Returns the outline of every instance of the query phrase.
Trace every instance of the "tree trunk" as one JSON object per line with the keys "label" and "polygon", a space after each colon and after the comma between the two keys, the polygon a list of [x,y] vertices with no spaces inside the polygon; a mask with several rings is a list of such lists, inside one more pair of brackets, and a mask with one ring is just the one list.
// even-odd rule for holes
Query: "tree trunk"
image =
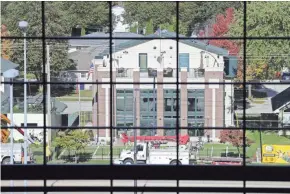
{"label": "tree trunk", "polygon": [[75,151],[75,163],[78,163],[77,155],[77,151]]}
{"label": "tree trunk", "polygon": [[240,150],[238,146],[237,148],[239,156],[240,159]]}

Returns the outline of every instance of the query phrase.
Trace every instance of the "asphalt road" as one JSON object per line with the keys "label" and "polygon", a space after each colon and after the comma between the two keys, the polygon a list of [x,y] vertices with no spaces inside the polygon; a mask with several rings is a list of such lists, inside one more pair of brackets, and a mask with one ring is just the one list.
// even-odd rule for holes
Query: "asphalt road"
{"label": "asphalt road", "polygon": [[[52,180],[47,181],[47,186],[88,186],[110,186],[110,180]],[[182,187],[242,187],[243,183],[239,181],[180,181],[179,186]],[[254,181],[256,182],[247,182],[247,187],[270,188],[290,188],[290,182],[260,182]],[[152,187],[156,186],[163,187],[176,187],[176,181],[156,181],[138,180],[137,185],[141,187]],[[113,180],[113,186],[134,186],[134,180]],[[27,181],[28,186],[43,186],[43,181]],[[14,186],[24,186],[24,181],[14,181]],[[1,181],[2,186],[10,186],[10,181]],[[51,194],[62,194],[66,193],[67,194],[71,193],[71,192],[48,192]],[[133,193],[127,192],[114,192],[120,194],[131,194]],[[93,192],[99,194],[109,194],[109,192]],[[85,193],[83,192],[73,192],[73,193],[78,194]],[[39,192],[35,192],[32,194],[41,193]],[[155,194],[154,192],[150,192],[150,194]],[[138,194],[142,194],[139,191]],[[5,194],[4,192],[1,193]],[[161,194],[160,192],[157,193]]]}

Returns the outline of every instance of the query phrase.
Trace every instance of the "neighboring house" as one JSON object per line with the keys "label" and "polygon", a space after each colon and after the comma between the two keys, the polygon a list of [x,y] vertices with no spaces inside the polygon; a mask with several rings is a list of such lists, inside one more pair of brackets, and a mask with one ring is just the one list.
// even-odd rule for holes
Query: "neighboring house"
{"label": "neighboring house", "polygon": [[[272,108],[273,112],[277,114],[278,114],[279,126],[280,127],[285,127],[289,128],[290,126],[290,87],[287,88],[275,96],[271,98]],[[290,130],[289,131],[288,129],[287,134],[290,135]]]}
{"label": "neighboring house", "polygon": [[3,77],[3,73],[11,69],[17,69],[19,65],[12,62],[8,60],[1,58],[1,66],[0,64],[1,71],[1,84],[0,88],[1,94],[1,112],[8,112],[10,110],[9,105],[10,86],[9,84],[3,84],[2,82],[7,81],[9,81],[9,79]]}
{"label": "neighboring house", "polygon": [[[28,110],[27,111],[27,126],[31,128],[28,129],[28,133],[36,137],[38,137],[38,139],[43,140],[43,128],[32,128],[35,127],[43,127],[44,125],[44,121],[43,108],[44,104],[43,99],[43,95],[39,94],[35,96],[28,96],[27,103]],[[62,114],[67,107],[67,105],[59,101],[54,98],[51,98],[51,126],[57,127],[58,126],[66,126]],[[24,126],[24,106],[23,102],[19,102],[14,104],[13,120],[15,125],[22,127]],[[19,133],[15,133],[14,137],[16,140],[19,139],[23,139],[23,136]],[[54,135],[56,132],[56,130],[46,129]],[[2,114],[7,114],[7,117],[10,118],[10,112],[2,112]],[[46,113],[46,125],[49,126],[48,121],[48,116]]]}
{"label": "neighboring house", "polygon": [[[134,122],[134,118],[136,118],[135,126],[146,127],[176,127],[176,84],[159,84],[155,86],[155,92],[153,91],[153,81],[164,82],[176,82],[177,71],[179,75],[179,82],[200,82],[200,84],[180,84],[179,121],[181,128],[181,134],[189,134],[192,136],[210,136],[212,140],[218,141],[220,131],[215,129],[211,130],[196,129],[196,127],[224,127],[234,125],[232,103],[229,99],[233,94],[233,87],[230,83],[226,86],[217,84],[213,85],[204,84],[204,82],[231,82],[230,78],[235,76],[237,65],[237,58],[228,55],[228,51],[196,40],[179,39],[179,53],[176,57],[176,40],[170,38],[176,37],[175,33],[163,31],[161,37],[170,39],[158,40],[153,40],[148,38],[153,37],[159,37],[155,34],[146,36],[147,39],[137,40],[125,40],[113,49],[113,82],[128,82],[128,84],[116,84],[113,90],[114,94],[113,111],[113,125],[121,127],[132,127]],[[99,84],[93,86],[93,91],[95,95],[93,102],[93,126],[110,126],[110,88],[108,84]],[[95,62],[95,71],[93,80],[100,82],[109,82],[110,61],[109,47],[102,52],[98,53],[97,57],[103,57],[103,61]],[[175,130],[157,129],[157,135],[171,135],[175,134]],[[99,136],[109,138],[109,129],[99,129]],[[139,129],[138,134],[145,135],[156,134],[151,130]],[[132,82],[151,82],[152,84],[147,84],[133,85]],[[182,127],[193,127],[190,130],[182,129]],[[179,59],[179,69],[175,68]],[[137,106],[134,108],[134,100]],[[117,129],[113,135],[117,135]]]}
{"label": "neighboring house", "polygon": [[[40,139],[44,138],[43,137],[43,128],[33,128],[34,127],[44,127],[43,102],[43,94],[39,94],[35,96],[27,96],[27,108],[28,106],[27,115],[27,127],[32,127],[28,129],[28,133]],[[24,110],[23,97],[17,95],[23,95],[23,91],[18,91],[19,89],[23,89],[23,87],[14,87],[14,97],[13,112],[13,116],[14,124],[18,126],[24,126],[24,113],[23,115]],[[62,117],[60,113],[64,111],[67,107],[66,105],[52,98],[51,103],[52,103],[51,122],[51,126],[62,126]],[[10,113],[10,85],[1,83],[1,114],[5,114],[9,118],[11,118]],[[14,69],[18,68],[18,64],[16,64],[8,60],[1,58],[1,82],[6,81],[10,81],[3,77],[4,72],[10,69]],[[23,139],[23,136],[19,133],[15,131],[14,136],[14,140]],[[48,117],[45,119],[48,120]]]}
{"label": "neighboring house", "polygon": [[[69,58],[75,62],[77,66],[76,70],[68,71],[75,74],[79,82],[92,82],[92,76],[90,76],[88,80],[88,75],[90,68],[90,64],[96,60],[103,60],[104,55],[100,57],[99,54],[105,52],[103,51],[109,49],[109,34],[102,32],[98,32],[89,34],[82,37],[93,37],[98,39],[73,39],[69,41],[70,49],[69,54]],[[144,36],[128,32],[115,32],[114,36],[123,38],[134,37],[142,37]],[[129,40],[118,40],[113,41],[113,49],[123,43]],[[81,84],[81,90],[91,90],[91,84]],[[107,38],[105,39],[99,39],[100,38]]]}

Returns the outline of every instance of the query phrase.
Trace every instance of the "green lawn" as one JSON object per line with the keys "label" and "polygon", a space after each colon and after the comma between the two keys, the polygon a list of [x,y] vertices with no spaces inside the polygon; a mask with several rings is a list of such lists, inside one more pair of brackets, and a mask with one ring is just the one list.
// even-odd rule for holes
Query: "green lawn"
{"label": "green lawn", "polygon": [[[262,133],[262,144],[269,144],[286,145],[290,145],[290,139],[287,138],[282,136],[278,136],[277,134],[273,133],[268,134]],[[259,131],[254,131],[256,132],[247,132],[247,137],[255,142],[255,143],[252,144],[247,151],[247,156],[252,157],[254,156],[257,149],[258,148],[260,147],[260,135]]]}
{"label": "green lawn", "polygon": [[[79,99],[79,94],[75,92],[76,93],[68,94],[70,95],[61,96],[57,97],[58,100],[63,101],[78,101]],[[91,101],[92,99],[92,91],[90,90],[81,90],[80,93],[80,101]]]}
{"label": "green lawn", "polygon": [[206,143],[208,144],[204,144],[204,146],[203,150],[200,150],[199,155],[200,156],[202,157],[211,156],[211,151],[213,157],[220,157],[224,154],[226,153],[226,149],[228,145],[228,153],[231,153],[238,154],[238,152],[237,148],[236,148],[231,145],[222,144],[212,143]]}
{"label": "green lawn", "polygon": [[[79,101],[79,99],[75,97],[58,97],[56,98],[60,101]],[[80,101],[92,101],[92,98],[81,98]]]}
{"label": "green lawn", "polygon": [[[90,159],[89,161],[81,162],[79,163],[98,164],[109,164],[109,160],[106,159],[106,157],[110,156],[110,146],[100,146],[95,154],[95,156],[97,156],[101,157],[102,155],[104,156],[104,160],[102,160]],[[36,161],[36,164],[43,164],[43,148],[40,146],[37,147],[33,146],[32,145],[31,149],[33,153],[34,157]],[[85,154],[87,154],[87,157],[92,157],[97,148],[97,146],[87,146],[82,153]],[[126,147],[124,146],[114,146],[113,149],[113,155],[115,156],[119,156],[120,152]],[[65,157],[69,155],[69,153],[66,149],[63,154],[61,155]],[[59,160],[58,163],[63,163],[63,160]],[[70,154],[73,156],[74,152],[72,150]],[[129,147],[125,149],[131,149]]]}
{"label": "green lawn", "polygon": [[[84,97],[90,97],[91,99],[92,95],[92,91],[90,90],[81,90],[80,92],[80,96],[81,98]],[[74,97],[78,98],[79,96],[79,94],[77,92],[73,92],[75,93],[72,93],[68,95],[62,96],[58,96],[62,98],[70,97]]]}

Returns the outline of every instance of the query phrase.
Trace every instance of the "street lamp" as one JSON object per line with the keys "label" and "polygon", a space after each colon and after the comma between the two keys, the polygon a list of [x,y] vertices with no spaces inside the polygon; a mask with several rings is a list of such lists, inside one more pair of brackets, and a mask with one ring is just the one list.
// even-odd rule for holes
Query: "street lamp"
{"label": "street lamp", "polygon": [[27,79],[26,74],[27,76],[26,68],[27,70],[26,63],[26,33],[28,26],[28,22],[24,21],[20,21],[18,25],[23,34],[24,38],[24,164],[27,164],[27,84],[26,86]]}

